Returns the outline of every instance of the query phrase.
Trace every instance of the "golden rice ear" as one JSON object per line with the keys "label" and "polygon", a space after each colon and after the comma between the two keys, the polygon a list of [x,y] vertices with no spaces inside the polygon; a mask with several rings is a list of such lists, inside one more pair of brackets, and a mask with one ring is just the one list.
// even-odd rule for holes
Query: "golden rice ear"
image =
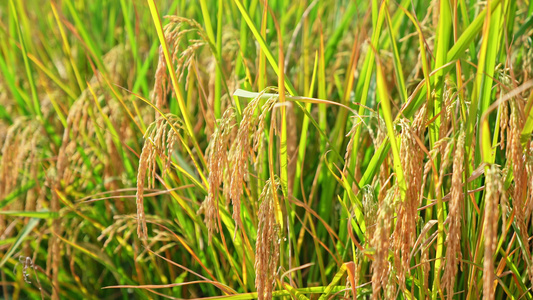
{"label": "golden rice ear", "polygon": [[275,280],[275,276],[279,262],[279,245],[280,241],[279,234],[279,225],[275,217],[276,211],[276,206],[274,194],[279,184],[278,180],[270,178],[266,183],[257,201],[261,202],[258,214],[259,223],[257,229],[256,251],[255,262],[254,266],[256,275],[255,283],[258,295],[258,299],[272,299],[272,291]]}
{"label": "golden rice ear", "polygon": [[508,126],[509,122],[509,112],[508,103],[509,102],[505,101],[500,104],[499,108],[500,122],[499,127],[500,125],[500,136],[501,134],[500,141],[500,148],[502,151],[505,147],[505,135],[506,131],[508,136],[509,134],[509,130]]}
{"label": "golden rice ear", "polygon": [[446,248],[446,258],[442,283],[447,293],[449,299],[453,299],[454,289],[454,285],[456,280],[457,266],[462,260],[461,245],[461,221],[463,214],[464,198],[463,181],[465,146],[465,134],[463,130],[460,135],[456,143],[453,165],[452,183],[451,190],[451,198],[449,201],[448,221],[449,227],[445,242]]}
{"label": "golden rice ear", "polygon": [[250,150],[250,131],[253,126],[253,121],[254,113],[259,104],[259,96],[251,101],[245,109],[244,108],[242,119],[239,125],[238,133],[230,152],[230,163],[231,173],[230,171],[229,194],[233,207],[233,212],[232,216],[236,225],[236,229],[241,226],[240,212],[241,204],[241,197],[243,190],[243,184],[247,175],[248,157]]}
{"label": "golden rice ear", "polygon": [[[152,92],[151,98],[153,103],[159,110],[163,110],[164,105],[166,105],[166,99],[169,89],[169,80],[167,71],[167,67],[163,51],[161,45],[159,48],[159,57],[158,64],[156,69],[155,76],[154,88]],[[159,114],[156,110],[155,115],[156,120]]]}
{"label": "golden rice ear", "polygon": [[395,267],[398,272],[398,276],[401,289],[405,289],[405,279],[410,267],[411,250],[416,239],[416,227],[418,219],[418,211],[423,172],[423,162],[424,154],[417,142],[416,138],[418,130],[406,121],[402,119],[400,122],[402,129],[400,155],[403,170],[406,178],[407,184],[406,196],[404,200],[398,204],[396,227],[394,231]]}
{"label": "golden rice ear", "polygon": [[226,171],[228,163],[228,148],[230,143],[229,141],[233,127],[235,126],[235,114],[234,109],[230,108],[225,111],[223,116],[219,123],[219,125],[211,136],[210,143],[206,152],[207,154],[207,163],[209,172],[208,179],[209,188],[208,189],[208,194],[202,204],[198,213],[203,212],[205,215],[204,219],[208,229],[210,242],[213,233],[218,231],[217,225],[219,220],[218,199],[218,190],[224,179],[224,172]]}
{"label": "golden rice ear", "polygon": [[386,287],[389,279],[390,269],[390,264],[388,260],[388,255],[390,247],[390,243],[392,220],[394,209],[393,205],[394,201],[398,195],[398,189],[396,185],[387,191],[387,193],[379,208],[376,223],[376,228],[375,233],[372,239],[371,245],[374,250],[374,261],[372,265],[373,272],[372,277],[372,299],[381,299],[381,290]]}
{"label": "golden rice ear", "polygon": [[137,177],[136,207],[137,209],[137,234],[142,241],[146,242],[147,238],[147,233],[146,218],[144,206],[144,188],[147,180],[149,188],[153,188],[155,184],[157,161],[157,156],[165,159],[162,171],[165,172],[170,163],[172,153],[175,142],[179,139],[179,132],[182,128],[182,123],[180,118],[172,114],[167,114],[155,120],[147,129],[144,136],[145,140],[140,156]]}
{"label": "golden rice ear", "polygon": [[483,284],[483,291],[484,299],[494,300],[494,281],[496,280],[493,257],[498,243],[498,218],[499,214],[498,205],[502,196],[503,186],[499,168],[495,165],[492,165],[488,170],[486,176],[486,190],[483,228],[485,237],[484,244]]}
{"label": "golden rice ear", "polygon": [[[229,186],[225,192],[232,201],[233,211],[232,216],[235,222],[236,226],[235,230],[242,226],[240,213],[241,209],[241,198],[243,191],[243,185],[248,175],[248,164],[250,152],[254,151],[255,146],[259,147],[261,143],[262,133],[256,130],[261,125],[261,116],[257,117],[255,112],[260,105],[261,99],[265,91],[261,91],[256,98],[252,99],[243,111],[242,117],[236,137],[230,149],[229,162],[230,172],[228,172],[229,177],[229,181],[224,184]],[[267,101],[263,108],[271,110],[277,97]],[[256,129],[255,133],[252,137],[254,144],[252,144],[250,135],[254,127]],[[266,113],[264,109],[261,115]],[[266,118],[264,115],[262,118]]]}
{"label": "golden rice ear", "polygon": [[150,163],[149,162],[151,155],[154,150],[153,144],[148,140],[144,145],[140,157],[137,178],[136,206],[137,208],[137,234],[141,240],[147,240],[147,230],[145,214],[144,203],[144,188],[146,177],[146,173],[149,168]]}
{"label": "golden rice ear", "polygon": [[516,218],[518,227],[524,240],[528,240],[525,218],[525,201],[527,185],[527,172],[525,167],[524,152],[520,140],[522,128],[522,121],[520,117],[519,105],[518,101],[511,101],[511,114],[509,128],[510,131],[508,136],[507,157],[511,160],[514,183],[514,191],[512,195],[513,210]]}
{"label": "golden rice ear", "polygon": [[[27,176],[22,176],[23,172],[36,177],[40,165],[38,162],[41,158],[42,146],[44,139],[42,124],[37,120],[32,120],[26,117],[17,117],[5,132],[5,136],[0,148],[0,199],[4,199],[11,193],[19,187],[27,184],[31,177]],[[35,211],[37,206],[37,187],[29,189],[23,201],[15,201],[2,208],[6,210],[16,210]],[[6,215],[0,214],[0,239],[4,239],[10,237],[7,231],[7,220]]]}
{"label": "golden rice ear", "polygon": [[[182,80],[186,69],[190,71],[191,67],[196,60],[196,53],[204,46],[209,44],[209,39],[204,29],[199,23],[192,19],[176,16],[166,16],[165,18],[169,20],[169,24],[164,27],[164,34],[166,42],[169,46],[172,63],[176,65],[175,73],[179,80]],[[162,72],[166,69],[163,65],[165,62],[162,54],[160,51],[160,65],[158,65],[158,70]],[[167,79],[166,83],[167,91],[169,90],[168,78],[165,70],[165,74],[163,78]],[[157,80],[158,72],[156,72],[156,85],[154,89],[155,91],[157,88]],[[191,38],[191,34],[195,34],[194,38]],[[188,88],[188,82],[186,82],[185,87]],[[183,45],[187,45],[187,47],[183,49]],[[161,64],[161,70],[159,67]]]}
{"label": "golden rice ear", "polygon": [[[24,118],[20,118],[13,123],[8,130],[3,144],[1,149],[0,172],[0,194],[0,198],[4,198],[16,185],[20,168],[23,161],[20,161],[21,155],[25,153],[24,146],[25,141],[20,138],[25,122]],[[4,218],[1,215],[0,220]]]}

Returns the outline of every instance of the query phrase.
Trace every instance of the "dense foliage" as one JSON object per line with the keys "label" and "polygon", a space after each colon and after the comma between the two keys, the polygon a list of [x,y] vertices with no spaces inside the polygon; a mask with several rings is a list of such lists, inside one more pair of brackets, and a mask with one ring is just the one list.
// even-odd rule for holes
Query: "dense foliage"
{"label": "dense foliage", "polygon": [[533,0],[450,1],[248,0],[95,0],[4,0],[0,2],[0,295],[6,299],[111,299],[152,298],[269,299],[278,297],[305,299],[361,298],[388,299],[496,299],[532,299],[533,269],[532,247],[533,175]]}

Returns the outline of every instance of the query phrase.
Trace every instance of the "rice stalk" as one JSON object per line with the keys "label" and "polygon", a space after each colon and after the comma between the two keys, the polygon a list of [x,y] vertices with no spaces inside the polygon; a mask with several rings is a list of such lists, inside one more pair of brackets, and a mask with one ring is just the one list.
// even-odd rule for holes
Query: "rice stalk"
{"label": "rice stalk", "polygon": [[379,203],[375,198],[373,189],[369,186],[367,186],[362,188],[362,202],[364,218],[366,228],[365,235],[365,242],[370,246],[371,241],[375,234],[376,228],[376,219],[377,221]]}

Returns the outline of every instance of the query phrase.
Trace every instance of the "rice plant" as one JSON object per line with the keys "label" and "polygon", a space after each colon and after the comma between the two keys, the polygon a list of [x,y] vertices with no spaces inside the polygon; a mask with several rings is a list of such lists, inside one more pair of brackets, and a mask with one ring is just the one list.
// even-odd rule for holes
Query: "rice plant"
{"label": "rice plant", "polygon": [[480,299],[533,299],[533,138],[533,1],[491,0],[487,1],[221,0],[127,0],[6,0],[0,2],[0,297],[7,299]]}

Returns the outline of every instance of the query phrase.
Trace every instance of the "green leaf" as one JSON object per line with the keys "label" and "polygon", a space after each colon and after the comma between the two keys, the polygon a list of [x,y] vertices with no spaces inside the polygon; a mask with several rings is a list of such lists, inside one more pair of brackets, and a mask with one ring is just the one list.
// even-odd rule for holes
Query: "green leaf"
{"label": "green leaf", "polygon": [[6,253],[2,258],[0,262],[0,268],[2,268],[9,258],[11,258],[20,245],[24,240],[38,224],[40,220],[41,219],[35,218],[31,218],[29,221],[20,232],[15,241]]}

